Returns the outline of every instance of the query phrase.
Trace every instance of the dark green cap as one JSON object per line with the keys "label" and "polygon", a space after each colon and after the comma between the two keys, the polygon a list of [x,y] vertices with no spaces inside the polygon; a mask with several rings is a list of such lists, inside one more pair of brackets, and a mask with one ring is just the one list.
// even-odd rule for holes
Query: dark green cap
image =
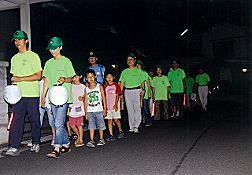
{"label": "dark green cap", "polygon": [[144,66],[143,62],[141,60],[137,60],[136,64],[141,64],[139,65]]}
{"label": "dark green cap", "polygon": [[19,39],[18,40],[24,39],[28,39],[28,38],[27,34],[23,31],[21,30],[17,30],[13,35],[12,41],[13,40]]}
{"label": "dark green cap", "polygon": [[129,52],[128,57],[136,58],[136,55],[134,53],[130,53]]}
{"label": "dark green cap", "polygon": [[54,50],[61,46],[63,46],[63,42],[62,41],[59,37],[55,37],[51,38],[48,42],[48,44],[47,49]]}

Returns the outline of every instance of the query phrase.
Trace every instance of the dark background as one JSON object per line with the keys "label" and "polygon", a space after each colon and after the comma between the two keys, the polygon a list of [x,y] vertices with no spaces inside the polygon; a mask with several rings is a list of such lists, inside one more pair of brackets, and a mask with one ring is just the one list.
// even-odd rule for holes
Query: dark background
{"label": "dark background", "polygon": [[[250,39],[251,19],[250,8],[251,4],[250,0],[91,0],[57,0],[52,2],[40,3],[31,5],[31,14],[32,50],[36,52],[40,55],[43,65],[51,56],[45,48],[49,39],[55,36],[61,37],[64,43],[63,50],[63,54],[71,59],[76,70],[83,70],[88,64],[87,55],[90,50],[94,51],[99,58],[99,62],[103,64],[108,68],[113,64],[117,64],[120,70],[126,67],[126,56],[129,52],[133,52],[137,55],[138,59],[142,59],[147,69],[153,68],[160,63],[164,68],[166,74],[169,69],[171,58],[175,56],[181,60],[181,67],[191,71],[195,75],[199,67],[203,66],[213,79],[211,80],[218,82],[220,78],[214,75],[219,74],[219,66],[227,65],[232,71],[233,80],[244,78],[240,68],[247,67],[250,73],[251,67],[250,51],[251,44]],[[16,52],[15,46],[11,42],[11,37],[14,31],[19,28],[19,9],[0,12],[0,23],[5,31],[4,55],[4,60],[9,61]],[[233,33],[244,40],[245,43],[239,45],[239,51],[235,47],[231,38],[225,38],[225,42],[219,41],[217,42],[213,41],[213,49],[214,55],[210,58],[202,48],[202,39],[199,39],[202,35],[215,28],[217,33],[225,32],[217,26],[225,26],[225,30],[231,28]],[[235,57],[235,52],[242,52],[242,57]],[[179,36],[185,29],[189,29],[187,33],[183,36]],[[231,67],[236,64],[238,67]],[[242,83],[237,82],[237,86]],[[239,87],[237,91],[242,91]],[[245,78],[250,79],[247,75]],[[231,59],[232,63],[228,62]]]}

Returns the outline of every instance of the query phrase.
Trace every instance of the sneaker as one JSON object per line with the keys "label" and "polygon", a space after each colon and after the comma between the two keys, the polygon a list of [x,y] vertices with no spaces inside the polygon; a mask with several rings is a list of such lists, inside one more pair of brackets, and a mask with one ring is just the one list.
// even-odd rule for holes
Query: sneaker
{"label": "sneaker", "polygon": [[87,144],[88,147],[94,148],[95,146],[95,142],[91,140],[91,142],[90,140]]}
{"label": "sneaker", "polygon": [[98,141],[100,142],[97,143],[98,146],[102,146],[105,145],[105,141],[106,140],[102,139]]}
{"label": "sneaker", "polygon": [[13,156],[13,157],[21,155],[20,154],[20,153],[18,149],[16,148],[10,147],[5,153],[4,155],[9,156]]}
{"label": "sneaker", "polygon": [[33,143],[32,145],[32,141],[31,141],[27,143],[27,147],[32,147]]}
{"label": "sneaker", "polygon": [[181,114],[179,113],[181,112],[177,111],[176,116],[177,117]]}
{"label": "sneaker", "polygon": [[149,123],[148,123],[144,126],[149,127],[153,124]]}
{"label": "sneaker", "polygon": [[55,145],[54,144],[54,141],[56,140],[52,139],[51,146]]}
{"label": "sneaker", "polygon": [[124,132],[119,132],[118,137],[116,138],[120,139],[124,137]]}
{"label": "sneaker", "polygon": [[130,129],[129,132],[134,132],[134,129]]}
{"label": "sneaker", "polygon": [[110,137],[105,140],[109,142],[111,141],[114,141],[115,139],[115,137],[111,135],[110,136]]}
{"label": "sneaker", "polygon": [[135,133],[139,133],[139,132],[138,128],[134,128],[133,132]]}
{"label": "sneaker", "polygon": [[33,144],[31,148],[30,149],[31,152],[37,152],[35,153],[39,152],[40,148],[40,145],[38,144]]}

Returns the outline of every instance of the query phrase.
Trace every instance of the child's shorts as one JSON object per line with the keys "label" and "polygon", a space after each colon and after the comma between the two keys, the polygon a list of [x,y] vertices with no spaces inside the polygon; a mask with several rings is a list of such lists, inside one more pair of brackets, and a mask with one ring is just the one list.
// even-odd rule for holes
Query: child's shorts
{"label": "child's shorts", "polygon": [[103,111],[101,112],[88,112],[88,120],[89,122],[88,129],[101,130],[99,129],[105,130],[106,128],[103,116]]}
{"label": "child's shorts", "polygon": [[116,110],[108,110],[107,115],[105,118],[106,119],[121,119],[121,117],[120,110],[114,111]]}
{"label": "child's shorts", "polygon": [[69,119],[69,123],[71,127],[73,127],[77,126],[78,127],[83,126],[83,116],[77,117],[71,117],[70,115]]}

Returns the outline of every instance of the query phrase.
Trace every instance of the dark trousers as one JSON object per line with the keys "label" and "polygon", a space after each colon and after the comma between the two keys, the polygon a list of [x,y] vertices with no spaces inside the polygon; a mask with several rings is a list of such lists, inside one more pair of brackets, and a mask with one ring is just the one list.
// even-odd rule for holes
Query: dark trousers
{"label": "dark trousers", "polygon": [[150,111],[150,99],[143,99],[143,110],[145,119],[145,123],[147,124],[151,124],[152,122]]}
{"label": "dark trousers", "polygon": [[160,120],[162,116],[164,120],[168,120],[168,100],[156,100],[155,103],[154,118],[154,120]]}
{"label": "dark trousers", "polygon": [[31,129],[32,141],[35,145],[40,143],[40,124],[39,103],[39,98],[35,97],[23,97],[17,104],[13,105],[13,117],[12,122],[10,126],[9,139],[9,147],[18,148],[20,147],[24,129],[24,125],[26,113],[27,113],[31,124]]}

